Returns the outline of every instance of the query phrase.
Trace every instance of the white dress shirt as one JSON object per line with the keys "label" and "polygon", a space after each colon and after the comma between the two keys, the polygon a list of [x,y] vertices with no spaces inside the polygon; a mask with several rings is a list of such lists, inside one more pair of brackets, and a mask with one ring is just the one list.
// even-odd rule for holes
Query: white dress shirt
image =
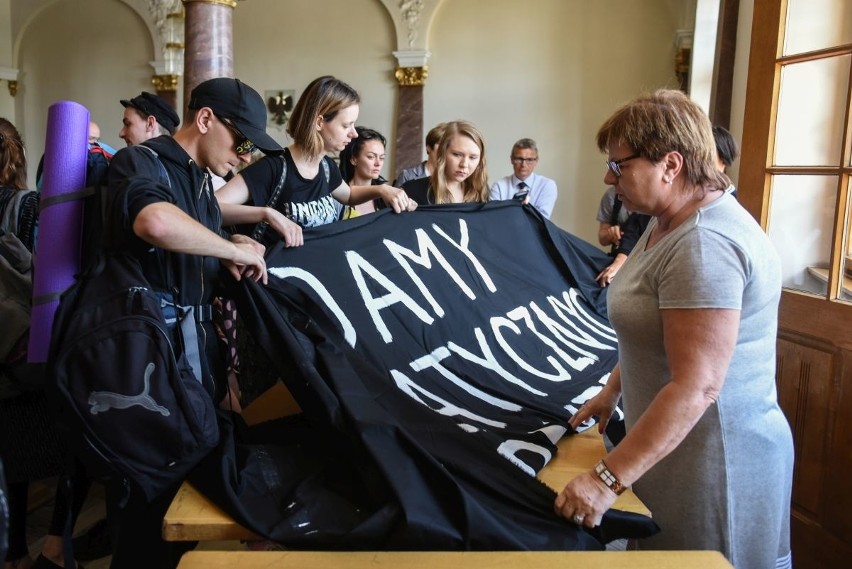
{"label": "white dress shirt", "polygon": [[[529,190],[529,203],[538,209],[545,218],[550,218],[557,196],[557,187],[554,181],[533,172],[524,182]],[[505,200],[510,199],[520,190],[519,185],[522,181],[513,174],[509,176],[502,178],[493,184],[490,191],[490,200]]]}

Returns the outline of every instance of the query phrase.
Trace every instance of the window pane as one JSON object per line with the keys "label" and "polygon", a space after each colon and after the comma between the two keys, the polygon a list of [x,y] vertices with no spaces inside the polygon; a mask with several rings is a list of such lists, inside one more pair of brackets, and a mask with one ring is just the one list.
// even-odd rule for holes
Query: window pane
{"label": "window pane", "polygon": [[833,176],[772,176],[772,185],[768,234],[781,258],[783,277],[782,283],[784,287],[825,296],[830,253],[838,178]]}
{"label": "window pane", "polygon": [[778,109],[775,155],[774,164],[782,166],[790,165],[817,166],[836,165],[840,164],[844,113],[849,82],[850,55],[830,58],[783,66],[781,76],[781,88]]}
{"label": "window pane", "polygon": [[852,43],[852,3],[847,0],[789,0],[788,4],[787,25],[784,54],[787,55],[806,52],[845,44]]}

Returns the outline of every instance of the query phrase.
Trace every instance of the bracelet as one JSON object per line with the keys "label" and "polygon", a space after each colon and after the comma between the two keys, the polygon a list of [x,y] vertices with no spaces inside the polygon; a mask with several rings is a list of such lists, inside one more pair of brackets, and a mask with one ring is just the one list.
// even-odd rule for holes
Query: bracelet
{"label": "bracelet", "polygon": [[601,460],[594,466],[594,471],[598,478],[611,490],[617,495],[621,495],[627,488],[621,482],[607,467],[603,460]]}

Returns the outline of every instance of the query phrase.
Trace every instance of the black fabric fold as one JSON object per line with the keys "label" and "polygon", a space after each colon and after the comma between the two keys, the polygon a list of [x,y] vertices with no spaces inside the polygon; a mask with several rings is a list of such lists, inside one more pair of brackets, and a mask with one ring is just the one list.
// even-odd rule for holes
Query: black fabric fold
{"label": "black fabric fold", "polygon": [[[302,415],[248,429],[223,416],[221,444],[192,476],[197,488],[252,531],[295,548],[322,549],[452,550],[596,550],[613,538],[650,536],[658,530],[649,517],[611,511],[592,535],[553,513],[554,492],[534,477],[556,449],[552,439],[565,430],[570,408],[599,387],[618,355],[604,315],[605,296],[592,282],[609,257],[540,217],[534,209],[511,203],[424,207],[411,214],[378,213],[306,232],[306,246],[294,250],[276,246],[267,254],[270,286],[244,281],[232,291],[246,327],[304,411]],[[492,368],[461,353],[477,346],[492,351]],[[430,262],[405,264],[400,247],[415,256],[426,249]],[[564,367],[560,382],[539,376]]]}

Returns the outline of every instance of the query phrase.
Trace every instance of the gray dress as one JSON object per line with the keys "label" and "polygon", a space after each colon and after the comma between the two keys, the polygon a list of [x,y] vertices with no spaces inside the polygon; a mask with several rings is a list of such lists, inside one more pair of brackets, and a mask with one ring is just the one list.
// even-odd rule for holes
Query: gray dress
{"label": "gray dress", "polygon": [[721,394],[677,448],[634,483],[633,490],[650,509],[662,532],[638,545],[644,549],[710,549],[720,551],[739,569],[776,567],[776,560],[789,564],[789,524],[793,461],[792,434],[778,403],[775,382],[775,349],[781,278],[779,259],[767,236],[729,193],[704,207],[647,251],[645,244],[657,221],[652,222],[614,281],[608,294],[608,311],[619,341],[624,409],[628,431],[671,377],[664,347],[661,310],[677,308],[720,308],[740,310],[739,335]]}

